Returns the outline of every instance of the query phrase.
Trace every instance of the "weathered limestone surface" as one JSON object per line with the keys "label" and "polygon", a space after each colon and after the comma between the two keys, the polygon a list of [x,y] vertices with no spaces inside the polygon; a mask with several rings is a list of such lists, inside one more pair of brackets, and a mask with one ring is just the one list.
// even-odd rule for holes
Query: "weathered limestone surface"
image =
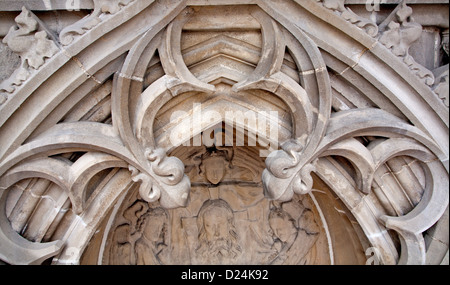
{"label": "weathered limestone surface", "polygon": [[0,0],[0,184],[0,261],[11,264],[317,264],[448,264],[449,136],[448,1],[279,0],[217,1],[140,0],[20,1]]}

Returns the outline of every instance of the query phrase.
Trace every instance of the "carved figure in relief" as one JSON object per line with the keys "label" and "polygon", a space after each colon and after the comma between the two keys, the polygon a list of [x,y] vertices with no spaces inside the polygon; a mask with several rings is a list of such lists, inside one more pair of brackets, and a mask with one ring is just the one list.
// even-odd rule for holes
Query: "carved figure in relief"
{"label": "carved figure in relief", "polygon": [[166,243],[168,239],[168,215],[165,210],[159,207],[151,209],[140,217],[137,223],[137,230],[142,236],[135,242],[135,247],[136,265],[150,265],[167,264],[167,245]]}
{"label": "carved figure in relief", "polygon": [[313,214],[311,210],[305,210],[299,219],[298,224],[289,213],[280,208],[271,209],[269,216],[269,223],[274,235],[274,241],[273,248],[276,252],[269,257],[268,264],[286,264],[293,265],[306,263],[305,257],[318,239],[319,230],[318,226],[314,220]]}
{"label": "carved figure in relief", "polygon": [[233,212],[229,205],[224,200],[218,199],[216,200],[209,200],[204,203],[198,214],[197,223],[199,232],[198,237],[198,246],[196,249],[197,258],[200,264],[230,264],[235,262],[242,252],[238,239],[238,234],[235,225]]}
{"label": "carved figure in relief", "polygon": [[130,226],[127,224],[122,224],[115,229],[112,240],[112,245],[110,249],[110,264],[119,265],[129,265],[131,261],[130,259],[132,250],[132,246],[129,239],[130,231]]}
{"label": "carved figure in relief", "polygon": [[232,168],[233,148],[221,147],[218,146],[208,149],[205,147],[203,151],[196,155],[193,159],[197,166],[200,174],[208,181],[214,185],[219,184],[223,179],[227,173],[228,169]]}

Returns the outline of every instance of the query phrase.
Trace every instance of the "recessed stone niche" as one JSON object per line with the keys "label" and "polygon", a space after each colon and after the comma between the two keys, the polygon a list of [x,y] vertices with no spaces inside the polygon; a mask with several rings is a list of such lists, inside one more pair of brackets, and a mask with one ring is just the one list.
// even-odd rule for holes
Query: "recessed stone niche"
{"label": "recessed stone niche", "polygon": [[262,265],[277,264],[302,265],[333,264],[364,264],[367,258],[364,254],[364,248],[368,243],[360,228],[352,216],[320,179],[315,177],[314,191],[308,195],[295,195],[290,202],[279,202],[265,199],[260,177],[264,166],[263,160],[254,155],[257,149],[250,147],[234,147],[208,148],[204,147],[180,147],[171,153],[183,159],[192,184],[189,200],[187,207],[167,210],[160,206],[158,202],[148,203],[140,198],[137,186],[120,200],[120,206],[114,208],[99,231],[92,239],[81,260],[81,264],[118,264],[122,265],[147,264],[248,264]]}

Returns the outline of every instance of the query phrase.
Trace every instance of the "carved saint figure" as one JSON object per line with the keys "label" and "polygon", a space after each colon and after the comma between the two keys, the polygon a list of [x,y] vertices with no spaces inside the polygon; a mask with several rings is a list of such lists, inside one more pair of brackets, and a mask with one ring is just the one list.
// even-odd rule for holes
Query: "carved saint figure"
{"label": "carved saint figure", "polygon": [[112,241],[112,245],[110,249],[110,264],[115,265],[126,265],[130,264],[131,251],[132,246],[128,240],[130,233],[130,227],[127,223],[119,226],[115,229]]}
{"label": "carved saint figure", "polygon": [[199,231],[198,240],[199,244],[196,250],[200,262],[206,264],[230,264],[235,263],[237,259],[241,254],[242,250],[238,242],[238,236],[235,225],[233,212],[228,203],[220,199],[215,200],[209,200],[204,203],[198,214],[197,222]]}
{"label": "carved saint figure", "polygon": [[271,210],[269,217],[269,224],[273,232],[275,238],[273,246],[276,251],[277,252],[269,257],[269,264],[283,264],[290,265],[305,264],[305,257],[316,241],[318,237],[319,229],[313,218],[313,213],[309,210],[305,210],[301,217],[299,219],[299,227],[296,226],[296,221],[285,211],[279,208]]}
{"label": "carved saint figure", "polygon": [[195,155],[193,159],[199,170],[199,175],[201,175],[208,181],[214,185],[218,185],[224,178],[228,170],[232,168],[233,150],[232,148],[224,147],[218,147],[204,148],[202,151]]}
{"label": "carved saint figure", "polygon": [[158,207],[149,210],[139,218],[137,225],[137,230],[142,236],[136,241],[135,245],[136,265],[150,265],[167,264],[167,246],[166,241],[168,238],[168,216],[165,210]]}
{"label": "carved saint figure", "polygon": [[223,178],[225,175],[226,169],[225,165],[224,160],[222,157],[218,156],[211,156],[213,157],[209,157],[203,161],[204,166],[205,170],[205,178],[214,185],[216,185],[221,182]]}

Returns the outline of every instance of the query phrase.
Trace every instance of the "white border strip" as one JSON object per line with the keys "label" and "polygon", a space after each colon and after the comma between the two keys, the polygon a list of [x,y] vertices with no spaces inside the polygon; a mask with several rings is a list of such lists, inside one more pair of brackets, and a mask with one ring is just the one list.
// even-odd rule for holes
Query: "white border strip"
{"label": "white border strip", "polygon": [[[105,248],[107,239],[112,226],[115,219],[116,215],[124,200],[127,195],[128,191],[123,191],[125,192],[121,194],[121,196],[118,200],[114,206],[112,213],[111,213],[107,224],[104,230],[102,240],[98,256],[97,264],[102,266],[102,262]],[[129,190],[130,188],[126,189]]]}
{"label": "white border strip", "polygon": [[315,205],[319,213],[323,226],[324,227],[327,239],[329,251],[331,265],[334,265],[334,255],[332,242],[331,237],[327,223],[324,215],[314,195],[311,190],[311,192],[309,194]]}

